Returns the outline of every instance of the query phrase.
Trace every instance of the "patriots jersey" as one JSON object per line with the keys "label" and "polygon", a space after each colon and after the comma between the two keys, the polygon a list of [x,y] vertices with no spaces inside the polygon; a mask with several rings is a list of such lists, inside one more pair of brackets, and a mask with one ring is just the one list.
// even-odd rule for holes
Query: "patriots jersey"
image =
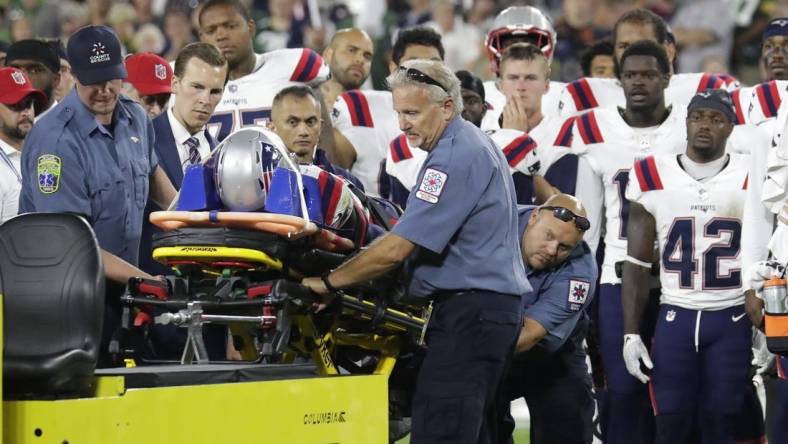
{"label": "patriots jersey", "polygon": [[719,310],[744,303],[740,254],[743,210],[748,179],[748,165],[746,156],[731,154],[728,163],[718,174],[701,182],[696,180],[684,171],[676,154],[650,157],[636,162],[630,173],[626,196],[629,201],[641,204],[655,219],[660,258],[661,303],[693,310]]}
{"label": "patriots jersey", "polygon": [[584,77],[576,80],[567,84],[560,94],[559,103],[559,109],[562,117],[572,117],[588,110],[600,107],[624,107],[626,102],[623,89],[620,82],[616,79]]}
{"label": "patriots jersey", "polygon": [[[555,117],[544,116],[543,120],[529,133],[508,129],[486,131],[496,145],[503,150],[511,171],[515,176],[516,191],[519,203],[533,203],[534,195],[532,181],[527,166],[539,161],[541,170],[549,182],[564,192],[573,194],[577,175],[577,162],[567,158],[571,148],[573,119],[562,123]],[[402,134],[394,139],[390,144],[386,162],[386,172],[397,180],[409,191],[416,183],[421,166],[427,155],[425,151],[409,146],[406,136]]]}
{"label": "patriots jersey", "polygon": [[404,133],[402,133],[391,140],[387,151],[385,168],[387,174],[398,180],[403,187],[408,191],[412,190],[417,183],[420,170],[428,154],[426,151],[410,146]]}
{"label": "patriots jersey", "polygon": [[[739,97],[742,105],[742,109],[745,114],[744,118],[746,123],[758,125],[768,120],[776,117],[781,105],[788,93],[788,81],[778,80],[774,80],[765,82],[750,88],[744,88]],[[749,97],[745,99],[744,95],[749,91]]]}
{"label": "patriots jersey", "polygon": [[[496,81],[491,80],[484,82],[485,100],[487,107],[487,111],[481,122],[481,128],[483,131],[500,129],[499,120],[506,104],[506,97],[498,88]],[[560,94],[566,84],[562,82],[550,81],[550,85],[548,90],[542,98],[541,105],[541,111],[544,116],[548,115],[557,116],[559,109],[559,104]]]}
{"label": "patriots jersey", "polygon": [[[625,107],[626,101],[623,89],[619,80],[615,79],[589,78],[582,78],[567,84],[560,96],[559,105],[562,117],[571,117],[591,109],[599,107]],[[738,82],[730,76],[705,73],[673,74],[664,93],[666,105],[676,104],[685,108],[695,94],[708,89],[722,89],[731,90],[738,86]]]}
{"label": "patriots jersey", "polygon": [[773,132],[771,147],[764,158],[765,168],[765,177],[761,196],[763,203],[772,213],[777,214],[782,210],[784,204],[788,198],[788,140],[784,134],[788,126],[788,102],[784,102],[777,114],[777,118],[770,121]]}
{"label": "patriots jersey", "polygon": [[356,151],[356,159],[350,172],[361,180],[367,193],[380,197],[379,180],[381,166],[386,157],[390,142],[401,133],[399,128],[398,117],[393,108],[392,94],[388,91],[369,91],[353,90],[342,93],[337,99],[332,110],[332,121],[335,129],[341,132],[352,144]]}
{"label": "patriots jersey", "polygon": [[730,93],[736,114],[736,125],[740,125],[750,123],[750,119],[748,118],[751,107],[751,100],[755,87],[750,87],[748,86],[739,88]]}
{"label": "patriots jersey", "polygon": [[682,107],[673,107],[667,119],[659,126],[647,128],[633,128],[626,123],[617,109],[599,108],[577,117],[574,123],[573,150],[582,160],[590,172],[578,171],[577,197],[584,203],[592,223],[591,228],[586,233],[586,239],[590,245],[597,246],[601,220],[605,221],[604,231],[605,253],[600,282],[614,284],[621,283],[615,272],[615,263],[624,260],[626,252],[629,205],[625,198],[625,193],[629,179],[629,171],[635,161],[656,154],[682,153],[686,147],[686,110]]}
{"label": "patriots jersey", "polygon": [[209,132],[220,142],[235,130],[248,126],[263,126],[270,120],[273,98],[280,90],[293,85],[323,81],[329,77],[329,68],[318,53],[308,48],[278,50],[256,55],[257,60],[251,73],[238,79],[228,81],[225,86],[222,98],[207,125]]}
{"label": "patriots jersey", "polygon": [[[511,129],[501,129],[486,131],[493,141],[503,150],[512,173],[519,172],[530,175],[526,165],[530,164],[526,160],[529,154],[533,152],[536,158],[540,163],[540,171],[545,172],[559,159],[570,152],[572,137],[572,125],[575,119],[569,119],[562,122],[558,117],[545,115],[539,124],[527,133]],[[537,145],[540,149],[536,150]]]}
{"label": "patriots jersey", "polygon": [[739,81],[729,75],[705,73],[683,73],[672,75],[668,86],[665,90],[665,99],[666,105],[675,104],[680,104],[686,107],[694,96],[699,93],[708,89],[723,89],[729,91],[734,91],[739,85]]}

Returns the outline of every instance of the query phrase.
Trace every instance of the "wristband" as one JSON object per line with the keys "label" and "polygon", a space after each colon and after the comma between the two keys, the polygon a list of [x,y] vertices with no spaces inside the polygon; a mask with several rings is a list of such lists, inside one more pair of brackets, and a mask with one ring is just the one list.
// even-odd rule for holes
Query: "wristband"
{"label": "wristband", "polygon": [[338,289],[331,284],[329,280],[329,276],[331,272],[332,271],[329,271],[321,275],[321,280],[324,284],[324,285],[330,292],[335,293],[340,293],[341,291],[342,290]]}
{"label": "wristband", "polygon": [[652,264],[649,262],[643,261],[633,257],[629,255],[625,256],[625,261],[642,267],[650,269],[652,268]]}

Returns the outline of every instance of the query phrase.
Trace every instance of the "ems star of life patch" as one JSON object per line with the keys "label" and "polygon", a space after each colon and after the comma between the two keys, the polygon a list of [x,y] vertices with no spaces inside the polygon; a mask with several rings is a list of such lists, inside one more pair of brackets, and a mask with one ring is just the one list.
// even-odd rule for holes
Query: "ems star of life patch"
{"label": "ems star of life patch", "polygon": [[40,192],[46,194],[51,194],[57,191],[59,186],[59,180],[61,173],[61,159],[57,156],[50,154],[45,154],[38,157],[37,163],[38,185]]}
{"label": "ems star of life patch", "polygon": [[588,282],[577,280],[569,280],[569,287],[568,298],[569,308],[573,311],[579,311],[587,299],[590,288],[590,283]]}
{"label": "ems star of life patch", "polygon": [[416,197],[430,203],[437,203],[448,178],[447,174],[432,168],[427,168],[425,172],[421,183],[416,193]]}

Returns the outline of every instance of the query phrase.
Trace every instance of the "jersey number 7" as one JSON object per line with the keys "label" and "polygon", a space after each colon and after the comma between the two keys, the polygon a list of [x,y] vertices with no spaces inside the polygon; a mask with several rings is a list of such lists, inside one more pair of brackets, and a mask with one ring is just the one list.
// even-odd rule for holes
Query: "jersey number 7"
{"label": "jersey number 7", "polygon": [[740,251],[741,227],[741,222],[735,219],[719,218],[712,218],[703,228],[703,236],[707,238],[715,238],[720,239],[724,233],[730,233],[729,240],[711,244],[702,255],[700,261],[695,258],[695,218],[675,218],[668,234],[662,254],[662,265],[665,271],[679,274],[679,283],[681,288],[694,288],[694,278],[700,264],[702,271],[702,289],[716,290],[736,288],[741,285],[741,269],[730,269],[727,275],[721,276],[719,272],[719,261],[725,259],[732,259],[738,256]]}

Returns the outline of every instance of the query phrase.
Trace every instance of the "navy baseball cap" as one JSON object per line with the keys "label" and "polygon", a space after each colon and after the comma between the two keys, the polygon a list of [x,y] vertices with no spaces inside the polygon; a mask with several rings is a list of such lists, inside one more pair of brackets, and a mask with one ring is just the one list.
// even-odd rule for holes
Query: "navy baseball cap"
{"label": "navy baseball cap", "polygon": [[691,100],[687,110],[688,114],[697,109],[702,108],[712,109],[723,113],[732,123],[736,122],[735,106],[730,95],[726,90],[718,89],[708,89],[695,95]]}
{"label": "navy baseball cap", "polygon": [[120,42],[114,31],[106,26],[91,26],[81,28],[69,38],[67,48],[67,57],[72,66],[72,72],[80,83],[84,85],[95,84],[117,79],[125,79],[127,75],[122,56]]}
{"label": "navy baseball cap", "polygon": [[770,37],[775,36],[784,36],[788,35],[788,18],[784,17],[780,17],[774,19],[770,21],[764,30],[762,34],[762,40],[765,40]]}

